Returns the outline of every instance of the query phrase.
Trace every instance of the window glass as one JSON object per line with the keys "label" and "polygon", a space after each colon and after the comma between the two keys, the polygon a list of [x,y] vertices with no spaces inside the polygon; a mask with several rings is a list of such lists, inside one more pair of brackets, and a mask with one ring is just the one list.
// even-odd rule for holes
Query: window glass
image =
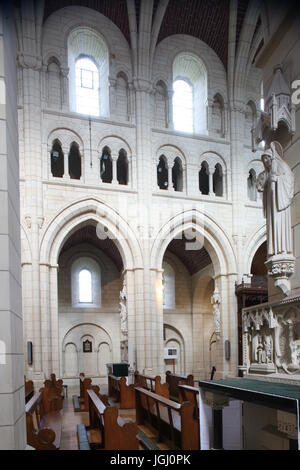
{"label": "window glass", "polygon": [[98,116],[99,114],[99,73],[96,65],[91,59],[87,58],[81,58],[76,61],[76,111],[80,113],[89,115]]}
{"label": "window glass", "polygon": [[173,87],[174,94],[173,95],[173,117],[175,131],[176,130],[187,132],[193,132],[193,89],[191,85],[185,81],[179,79],[174,82]]}
{"label": "window glass", "polygon": [[79,273],[79,302],[82,303],[92,303],[92,278],[91,273],[90,271],[86,269],[82,269]]}

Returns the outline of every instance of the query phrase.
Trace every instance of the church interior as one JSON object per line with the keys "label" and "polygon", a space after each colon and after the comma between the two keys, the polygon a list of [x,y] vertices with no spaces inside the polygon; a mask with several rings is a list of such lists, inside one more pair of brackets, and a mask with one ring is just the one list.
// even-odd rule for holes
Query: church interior
{"label": "church interior", "polygon": [[298,1],[260,0],[17,0],[0,2],[0,446],[4,450],[197,450],[300,450],[300,10]]}

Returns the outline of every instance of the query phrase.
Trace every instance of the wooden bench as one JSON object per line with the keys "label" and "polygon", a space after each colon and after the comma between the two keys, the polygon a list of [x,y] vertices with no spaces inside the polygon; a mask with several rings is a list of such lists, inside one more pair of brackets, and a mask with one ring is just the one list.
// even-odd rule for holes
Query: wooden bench
{"label": "wooden bench", "polygon": [[200,443],[199,416],[195,416],[194,409],[194,405],[190,402],[184,402],[180,404],[174,401],[165,398],[148,390],[139,387],[135,387],[136,401],[136,421],[139,426],[146,421],[152,426],[157,429],[158,434],[157,437],[159,441],[169,440],[174,447],[184,450],[200,450]]}
{"label": "wooden bench", "polygon": [[53,411],[48,413],[45,413],[43,398],[42,393],[37,392],[28,402],[25,406],[26,418],[27,444],[38,450],[58,450],[60,446],[62,422],[62,410]]}
{"label": "wooden bench", "polygon": [[50,376],[50,379],[52,386],[58,390],[62,397],[64,397],[63,386],[63,380],[61,379],[56,380],[56,376],[53,372]]}
{"label": "wooden bench", "polygon": [[135,386],[141,387],[151,391],[166,398],[169,398],[169,384],[167,383],[162,384],[161,381],[161,377],[158,375],[154,377],[143,375],[136,372],[135,375]]}
{"label": "wooden bench", "polygon": [[177,401],[179,400],[179,388],[178,390],[179,385],[185,385],[194,386],[194,378],[192,374],[187,375],[183,374],[174,374],[167,370],[166,375],[166,381],[169,385],[169,389],[170,397],[172,400]]}
{"label": "wooden bench", "polygon": [[106,406],[93,390],[88,390],[89,406],[89,413],[90,427],[91,429],[95,428],[99,429],[101,436],[101,447],[107,450],[139,450],[139,442],[137,437],[138,429],[136,423],[132,422],[125,422],[118,414],[118,409],[115,407]]}
{"label": "wooden bench", "polygon": [[194,418],[199,420],[199,388],[193,386],[185,385],[179,385],[179,402],[182,403],[188,401],[192,403],[194,408]]}
{"label": "wooden bench", "polygon": [[25,377],[25,403],[29,403],[27,402],[33,397],[34,393],[34,385],[32,380],[28,380],[27,382]]}
{"label": "wooden bench", "polygon": [[113,375],[109,374],[108,377],[108,395],[116,400],[119,404],[120,409],[131,409],[135,408],[135,399],[134,384],[127,385],[126,381],[126,377],[117,377]]}

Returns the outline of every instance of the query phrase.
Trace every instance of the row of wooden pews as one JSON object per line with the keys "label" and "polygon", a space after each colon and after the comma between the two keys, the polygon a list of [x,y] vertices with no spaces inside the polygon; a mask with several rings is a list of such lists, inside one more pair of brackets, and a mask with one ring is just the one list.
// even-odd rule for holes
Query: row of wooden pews
{"label": "row of wooden pews", "polygon": [[135,450],[139,449],[139,442],[137,436],[138,431],[137,424],[132,421],[124,420],[119,414],[119,410],[117,407],[106,405],[96,393],[92,390],[88,390],[89,410],[89,429],[97,429],[101,437],[97,446],[106,450]]}
{"label": "row of wooden pews", "polygon": [[[194,403],[187,401],[179,403],[152,392],[144,388],[135,387],[136,401],[136,424],[141,425],[146,422],[153,428],[157,429],[157,440],[160,442],[167,440],[172,447],[184,450],[199,450],[200,446],[199,433],[199,416],[195,408]],[[195,387],[195,393],[199,391]]]}
{"label": "row of wooden pews", "polygon": [[[82,402],[82,409],[89,412],[89,425],[77,424],[78,449],[83,450],[95,449],[120,450],[132,450],[143,449],[157,450],[161,448],[160,443],[172,449],[195,450],[200,449],[199,408],[198,399],[199,389],[185,383],[194,383],[192,376],[180,376],[180,381],[178,373],[174,379],[168,374],[168,382],[162,384],[160,376],[153,377],[136,373],[133,385],[127,385],[125,377],[108,376],[109,396],[101,395],[99,387],[94,385],[82,373],[80,379],[80,398]],[[129,419],[124,419],[124,415],[128,409],[136,409],[136,423]],[[172,384],[173,393],[178,397],[176,401],[170,398],[170,384]],[[118,401],[118,405],[113,407],[111,398]]]}
{"label": "row of wooden pews", "polygon": [[116,402],[119,404],[120,409],[131,409],[135,408],[135,399],[134,384],[127,385],[126,377],[117,377],[109,373],[108,378],[108,396],[112,398]]}
{"label": "row of wooden pews", "polygon": [[27,402],[33,397],[34,393],[34,385],[32,380],[26,380],[26,376],[24,376],[25,392],[25,403],[29,403]]}
{"label": "row of wooden pews", "polygon": [[25,406],[26,418],[27,444],[38,450],[58,450],[60,447],[62,424],[63,407],[62,380],[56,381],[55,374],[51,374],[50,380],[46,380],[43,387],[31,397]]}
{"label": "row of wooden pews", "polygon": [[80,393],[79,398],[77,395],[73,395],[73,403],[74,411],[77,412],[85,411],[88,412],[89,410],[88,395],[88,390],[92,390],[99,396],[100,396],[104,403],[108,405],[108,396],[100,394],[100,386],[92,384],[92,379],[87,377],[86,378],[84,373],[80,373],[79,380],[80,389]]}

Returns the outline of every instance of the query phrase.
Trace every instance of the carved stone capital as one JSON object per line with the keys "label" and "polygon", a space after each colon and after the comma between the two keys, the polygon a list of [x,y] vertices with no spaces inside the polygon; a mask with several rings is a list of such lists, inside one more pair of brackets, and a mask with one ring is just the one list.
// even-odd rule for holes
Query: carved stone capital
{"label": "carved stone capital", "polygon": [[42,61],[42,57],[21,53],[19,53],[17,57],[18,63],[21,67],[25,68],[29,68],[35,70],[42,70],[43,63]]}
{"label": "carved stone capital", "polygon": [[295,268],[295,260],[294,256],[290,255],[291,256],[287,255],[282,257],[274,256],[267,260],[266,265],[268,269],[268,275],[274,279],[274,285],[282,290],[282,291],[286,296],[291,289],[289,277],[293,275]]}

